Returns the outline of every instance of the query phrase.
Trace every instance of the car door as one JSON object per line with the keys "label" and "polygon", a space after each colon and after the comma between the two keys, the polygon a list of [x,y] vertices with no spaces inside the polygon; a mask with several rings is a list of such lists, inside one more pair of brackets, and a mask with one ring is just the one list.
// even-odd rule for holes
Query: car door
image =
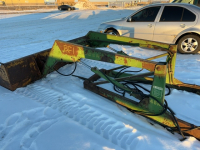
{"label": "car door", "polygon": [[126,36],[136,38],[150,40],[154,39],[153,38],[153,33],[155,25],[155,19],[159,11],[161,6],[156,6],[152,7],[149,7],[144,9],[129,17],[126,22],[124,22],[122,29],[122,36]]}
{"label": "car door", "polygon": [[196,16],[194,13],[187,9],[183,7],[177,6],[165,6],[159,21],[156,23],[155,28],[153,39],[153,41],[155,41],[173,44],[174,40],[178,34],[184,30],[193,26],[196,24]]}
{"label": "car door", "polygon": [[67,5],[63,5],[64,10],[67,10],[68,8],[68,6]]}

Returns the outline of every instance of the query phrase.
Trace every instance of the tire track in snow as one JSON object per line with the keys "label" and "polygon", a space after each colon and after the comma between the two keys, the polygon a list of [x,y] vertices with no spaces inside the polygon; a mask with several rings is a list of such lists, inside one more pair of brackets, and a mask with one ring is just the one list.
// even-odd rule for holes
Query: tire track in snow
{"label": "tire track in snow", "polygon": [[49,107],[43,108],[45,107],[39,107],[41,108],[36,108],[31,110],[20,112],[22,113],[16,113],[7,118],[4,124],[0,126],[0,150],[12,150],[16,149],[29,150],[37,150],[37,147],[34,141],[37,137],[39,135],[48,128],[59,120],[61,117],[58,115],[59,113]]}
{"label": "tire track in snow", "polygon": [[[28,97],[47,106],[60,111],[63,114],[84,126],[93,131],[102,137],[108,140],[114,144],[124,149],[132,149],[136,148],[138,141],[139,143],[139,138],[137,138],[141,136],[141,133],[135,129],[131,127],[131,128],[127,127],[121,122],[110,116],[86,104],[84,104],[72,98],[54,90],[44,87],[36,85],[32,85],[25,88],[17,89],[17,93]],[[141,145],[141,140],[140,143]]]}

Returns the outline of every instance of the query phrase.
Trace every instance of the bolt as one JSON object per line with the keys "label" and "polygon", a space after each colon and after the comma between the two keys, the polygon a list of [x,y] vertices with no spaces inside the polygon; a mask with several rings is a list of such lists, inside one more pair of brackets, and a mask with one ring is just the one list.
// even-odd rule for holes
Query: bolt
{"label": "bolt", "polygon": [[161,67],[158,66],[156,67],[157,71],[161,71]]}

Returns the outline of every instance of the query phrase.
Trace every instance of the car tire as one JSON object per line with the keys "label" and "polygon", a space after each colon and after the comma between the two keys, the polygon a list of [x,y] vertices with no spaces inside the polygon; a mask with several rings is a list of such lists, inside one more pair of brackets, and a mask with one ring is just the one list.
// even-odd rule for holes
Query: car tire
{"label": "car tire", "polygon": [[180,40],[178,42],[178,52],[182,53],[183,54],[193,54],[198,53],[199,50],[200,52],[200,37],[198,35],[190,34],[188,35],[186,35],[180,38]]}
{"label": "car tire", "polygon": [[104,33],[115,35],[119,36],[119,33],[115,30],[111,29],[109,30],[108,30]]}
{"label": "car tire", "polygon": [[71,8],[68,8],[68,11],[71,11]]}
{"label": "car tire", "polygon": [[60,11],[63,9],[59,8]]}

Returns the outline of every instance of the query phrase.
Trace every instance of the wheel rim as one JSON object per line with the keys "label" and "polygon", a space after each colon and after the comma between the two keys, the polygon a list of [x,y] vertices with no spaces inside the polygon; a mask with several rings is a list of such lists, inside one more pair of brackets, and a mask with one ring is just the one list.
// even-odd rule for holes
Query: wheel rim
{"label": "wheel rim", "polygon": [[188,38],[184,40],[183,41],[181,44],[181,49],[185,52],[190,53],[188,52],[192,52],[196,50],[198,46],[198,43],[196,39],[192,38]]}

